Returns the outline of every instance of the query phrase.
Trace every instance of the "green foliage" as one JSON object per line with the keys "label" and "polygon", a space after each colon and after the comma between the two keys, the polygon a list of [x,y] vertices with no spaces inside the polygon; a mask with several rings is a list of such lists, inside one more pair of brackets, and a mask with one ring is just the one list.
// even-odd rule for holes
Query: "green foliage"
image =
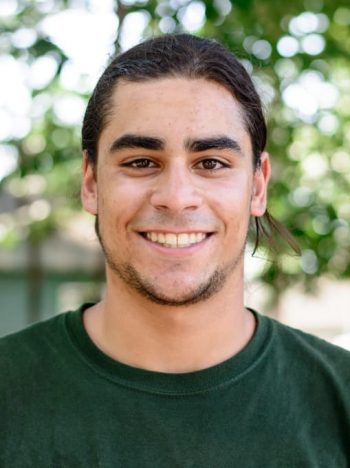
{"label": "green foliage", "polygon": [[[171,0],[118,1],[114,9],[119,18],[119,27],[115,32],[114,50],[120,50],[123,38],[128,32],[122,29],[131,13],[143,13],[146,25],[141,36],[148,37],[159,33],[190,30],[196,34],[217,39],[237,54],[253,74],[266,107],[269,130],[268,150],[273,161],[273,176],[269,202],[270,212],[294,234],[304,252],[300,260],[281,253],[279,258],[267,263],[261,279],[273,287],[277,296],[289,284],[300,282],[310,289],[319,275],[328,275],[343,279],[350,276],[350,83],[349,55],[350,51],[350,8],[347,1],[297,0],[286,2],[275,0],[226,0],[204,1]],[[16,200],[16,210],[0,213],[0,243],[9,247],[26,238],[40,242],[49,233],[62,227],[62,223],[79,210],[78,200],[80,155],[79,128],[73,121],[63,121],[54,105],[61,100],[75,98],[77,105],[85,101],[92,87],[83,73],[75,87],[63,86],[61,77],[69,58],[66,52],[42,31],[42,20],[53,14],[61,12],[77,3],[72,1],[17,1],[16,11],[0,18],[1,33],[0,50],[2,57],[12,56],[20,63],[31,67],[43,56],[55,64],[55,70],[47,83],[29,87],[32,118],[29,131],[18,137],[5,137],[0,149],[18,155],[17,166],[0,181],[2,194],[10,193]],[[28,47],[19,44],[18,30],[31,31],[34,38]],[[79,2],[86,11],[91,11],[92,1]]]}

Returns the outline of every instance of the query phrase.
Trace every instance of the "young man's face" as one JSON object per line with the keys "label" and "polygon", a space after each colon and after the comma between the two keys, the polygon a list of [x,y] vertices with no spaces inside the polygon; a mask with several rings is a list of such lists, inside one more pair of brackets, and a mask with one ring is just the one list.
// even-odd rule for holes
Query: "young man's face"
{"label": "young man's face", "polygon": [[229,281],[241,280],[243,273],[243,256],[250,215],[261,216],[264,212],[269,169],[267,154],[262,154],[262,169],[254,172],[251,140],[244,126],[241,107],[225,88],[216,83],[200,79],[166,78],[139,83],[118,83],[113,98],[113,113],[100,137],[98,148],[98,160],[95,179],[92,167],[85,161],[82,196],[85,209],[98,217],[100,238],[107,260],[107,274],[154,302],[173,305],[194,303],[216,294]]}

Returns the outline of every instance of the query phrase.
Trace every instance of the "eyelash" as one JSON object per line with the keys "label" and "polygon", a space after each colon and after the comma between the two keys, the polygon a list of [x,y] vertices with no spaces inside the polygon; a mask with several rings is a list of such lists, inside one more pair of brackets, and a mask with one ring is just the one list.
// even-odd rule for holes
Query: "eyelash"
{"label": "eyelash", "polygon": [[[202,163],[202,167],[200,169],[208,171],[216,171],[216,170],[230,167],[230,165],[218,159],[214,158],[206,158],[196,162],[195,167]],[[122,166],[134,169],[152,169],[157,167],[157,164],[149,158],[140,158],[124,163],[123,162]],[[219,168],[215,167],[205,168],[204,165],[209,162],[215,164],[215,165],[219,164],[220,166]]]}
{"label": "eyelash", "polygon": [[[209,171],[215,171],[219,169],[228,168],[229,166],[230,165],[218,159],[214,158],[207,158],[198,162],[197,165],[201,163],[203,167],[201,169]],[[216,165],[220,164],[220,167],[208,167],[206,168],[204,167],[205,163],[213,163]]]}
{"label": "eyelash", "polygon": [[[128,167],[134,169],[146,169],[156,167],[156,163],[154,163],[151,159],[147,158],[140,158],[133,160],[122,164],[123,167]],[[153,164],[150,167],[149,163]],[[147,163],[147,165],[144,164]]]}

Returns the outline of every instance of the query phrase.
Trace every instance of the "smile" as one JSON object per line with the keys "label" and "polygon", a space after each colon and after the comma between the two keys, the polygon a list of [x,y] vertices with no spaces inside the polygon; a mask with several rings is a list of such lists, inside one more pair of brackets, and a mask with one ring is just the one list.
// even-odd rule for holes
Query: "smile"
{"label": "smile", "polygon": [[210,235],[210,233],[198,232],[200,233],[173,233],[151,232],[142,233],[145,237],[152,242],[159,244],[166,247],[173,248],[183,248],[188,247],[192,245],[200,243],[202,241]]}

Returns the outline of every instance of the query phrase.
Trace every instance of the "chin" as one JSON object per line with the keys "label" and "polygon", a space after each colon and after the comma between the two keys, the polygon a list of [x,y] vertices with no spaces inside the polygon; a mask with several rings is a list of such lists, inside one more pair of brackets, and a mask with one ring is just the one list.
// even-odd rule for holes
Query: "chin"
{"label": "chin", "polygon": [[192,281],[185,281],[182,274],[181,279],[169,278],[166,282],[164,277],[159,279],[156,278],[150,279],[142,275],[130,265],[123,265],[123,267],[118,269],[112,268],[114,271],[125,284],[129,288],[150,302],[168,306],[183,306],[195,304],[206,300],[220,291],[225,283],[227,278],[227,272],[223,271],[215,271],[210,275],[200,281],[196,277],[196,282]]}

